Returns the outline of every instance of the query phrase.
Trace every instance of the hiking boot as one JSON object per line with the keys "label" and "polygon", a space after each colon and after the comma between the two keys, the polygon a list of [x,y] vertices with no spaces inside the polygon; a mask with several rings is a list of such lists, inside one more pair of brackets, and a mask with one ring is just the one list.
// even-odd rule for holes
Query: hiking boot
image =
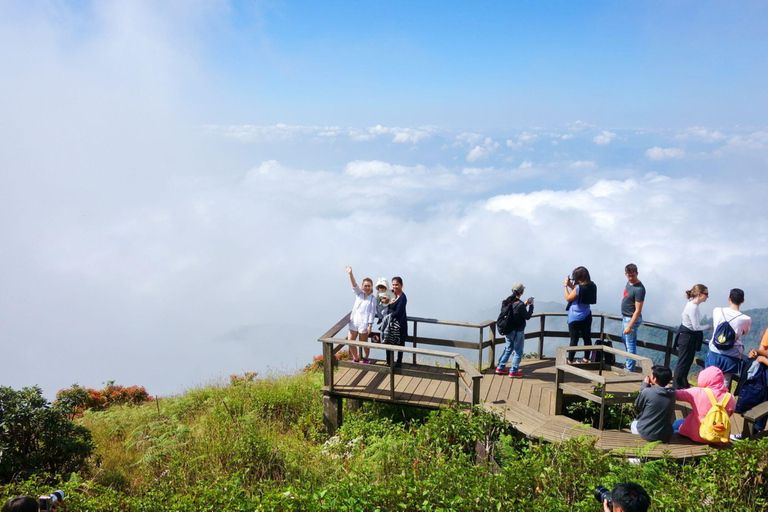
{"label": "hiking boot", "polygon": [[507,370],[503,367],[498,367],[495,369],[495,373],[498,374],[502,375],[507,373]]}
{"label": "hiking boot", "polygon": [[523,373],[522,372],[518,370],[519,371],[510,371],[509,373],[509,377],[512,378],[519,378],[523,377]]}

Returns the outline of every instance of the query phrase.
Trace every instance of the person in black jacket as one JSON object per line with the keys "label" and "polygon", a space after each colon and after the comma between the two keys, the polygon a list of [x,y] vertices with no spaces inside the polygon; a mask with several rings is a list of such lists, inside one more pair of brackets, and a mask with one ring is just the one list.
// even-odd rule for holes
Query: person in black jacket
{"label": "person in black jacket", "polygon": [[524,376],[519,370],[519,365],[522,359],[524,348],[524,332],[527,320],[530,319],[533,312],[533,302],[532,297],[523,302],[519,299],[526,288],[520,283],[515,283],[512,288],[512,294],[502,302],[502,313],[506,309],[511,318],[505,335],[506,343],[505,348],[499,360],[499,363],[495,371],[498,374],[507,374],[506,365],[510,355],[514,352],[511,369],[509,371],[509,377],[511,378]]}

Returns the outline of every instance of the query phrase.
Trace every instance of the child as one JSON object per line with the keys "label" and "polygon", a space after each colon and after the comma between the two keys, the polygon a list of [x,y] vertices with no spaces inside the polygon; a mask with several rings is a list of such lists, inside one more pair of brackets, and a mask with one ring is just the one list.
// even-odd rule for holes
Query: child
{"label": "child", "polygon": [[672,425],[676,396],[675,389],[666,387],[672,379],[672,373],[670,368],[656,365],[652,367],[652,375],[646,377],[642,384],[640,393],[636,400],[635,405],[639,412],[638,418],[631,425],[631,432],[641,436],[647,441],[660,441],[668,443],[673,433]]}
{"label": "child", "polygon": [[388,280],[383,277],[378,279],[376,287],[377,293],[377,311],[376,315],[379,320],[379,325],[382,321],[389,304],[393,301],[395,297],[393,292],[390,290]]}
{"label": "child", "polygon": [[[723,372],[715,366],[710,366],[698,374],[698,386],[687,389],[680,389],[676,391],[677,400],[691,404],[692,410],[684,420],[676,420],[673,426],[680,434],[700,443],[708,443],[699,434],[701,423],[713,405],[704,388],[709,388],[717,401],[722,401],[728,391],[725,385]],[[735,400],[732,396],[725,407],[728,416],[732,415],[735,409]]]}

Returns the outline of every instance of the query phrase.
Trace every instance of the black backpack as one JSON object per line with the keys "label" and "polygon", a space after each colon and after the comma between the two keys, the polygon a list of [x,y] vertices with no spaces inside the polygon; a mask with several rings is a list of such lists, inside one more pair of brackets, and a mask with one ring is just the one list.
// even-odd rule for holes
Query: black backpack
{"label": "black backpack", "polygon": [[512,325],[514,305],[518,302],[521,302],[517,299],[511,302],[506,306],[502,305],[501,310],[496,323],[498,331],[500,335],[504,336],[510,332],[511,325]]}
{"label": "black backpack", "polygon": [[[739,315],[734,316],[731,320],[722,321],[717,327],[712,340],[715,347],[720,350],[727,350],[734,347],[736,339],[736,333],[730,323],[730,321],[742,315],[740,312]],[[721,307],[721,313],[725,319],[724,310],[723,312]]]}

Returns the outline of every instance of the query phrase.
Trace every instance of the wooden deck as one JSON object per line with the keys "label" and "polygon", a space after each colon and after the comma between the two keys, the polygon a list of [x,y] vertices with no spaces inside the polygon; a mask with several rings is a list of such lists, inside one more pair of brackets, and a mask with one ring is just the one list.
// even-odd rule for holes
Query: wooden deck
{"label": "wooden deck", "polygon": [[[521,367],[525,378],[510,379],[507,375],[495,375],[491,369],[484,372],[480,388],[481,406],[502,416],[528,438],[556,442],[583,435],[595,437],[595,447],[615,454],[633,457],[658,458],[666,455],[676,458],[693,458],[703,456],[718,448],[695,443],[679,435],[674,435],[671,443],[658,445],[650,449],[645,447],[648,443],[628,430],[598,430],[562,415],[555,415],[555,359],[523,360]],[[359,368],[339,368],[336,374],[332,394],[338,397],[393,403],[429,408],[437,408],[455,403],[457,387],[450,382],[395,374],[395,400],[391,398],[389,376],[375,371],[366,371],[362,364]],[[570,375],[567,382],[575,388],[591,391],[593,383]],[[744,421],[740,415],[734,413],[732,432],[740,432]],[[675,417],[682,418],[688,413],[687,404],[678,404]],[[455,374],[455,368],[429,368],[429,372]],[[615,391],[636,391],[640,385],[622,385]],[[462,390],[458,399],[461,405],[469,405],[469,399]],[[403,370],[408,370],[413,365],[403,364]],[[608,377],[613,372],[603,372]],[[380,360],[376,365],[385,366]],[[330,389],[324,388],[326,394]]]}

